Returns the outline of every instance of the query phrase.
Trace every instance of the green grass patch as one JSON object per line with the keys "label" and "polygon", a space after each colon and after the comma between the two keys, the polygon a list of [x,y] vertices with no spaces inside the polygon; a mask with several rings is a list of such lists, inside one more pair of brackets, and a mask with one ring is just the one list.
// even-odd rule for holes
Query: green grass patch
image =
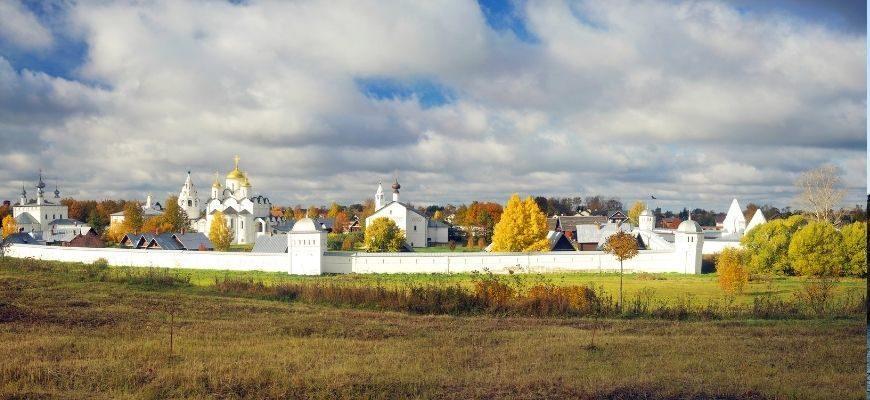
{"label": "green grass patch", "polygon": [[[224,294],[194,283],[196,274],[190,272],[190,284],[157,276],[146,283],[111,278],[126,276],[123,268],[89,271],[81,264],[30,261],[0,265],[0,398],[581,398],[746,398],[857,399],[865,397],[865,325],[862,319],[682,321],[655,319],[608,319],[423,315],[343,308],[237,294],[249,287],[228,287]],[[153,271],[183,277],[189,271]]]}

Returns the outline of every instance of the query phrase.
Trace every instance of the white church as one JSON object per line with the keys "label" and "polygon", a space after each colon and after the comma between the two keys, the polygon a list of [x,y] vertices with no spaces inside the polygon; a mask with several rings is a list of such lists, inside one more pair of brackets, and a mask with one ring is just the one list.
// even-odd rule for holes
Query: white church
{"label": "white church", "polygon": [[38,181],[36,185],[36,198],[28,198],[26,190],[23,186],[18,203],[13,205],[13,215],[19,232],[28,234],[36,240],[47,244],[67,242],[77,234],[85,234],[92,228],[83,222],[69,218],[67,206],[60,203],[60,190],[56,187],[53,200],[46,199],[44,190],[46,186],[43,180],[42,171],[40,171]]}
{"label": "white church", "polygon": [[239,169],[239,158],[237,155],[234,159],[234,168],[226,175],[223,186],[219,181],[217,172],[211,188],[210,197],[206,202],[204,213],[198,196],[197,188],[192,181],[189,172],[186,180],[178,196],[178,203],[184,209],[191,221],[191,229],[208,234],[215,212],[222,212],[230,229],[234,234],[234,244],[246,244],[255,242],[257,236],[272,234],[279,223],[284,221],[284,217],[272,217],[271,212],[271,203],[269,199],[261,195],[255,195],[251,183],[247,174]]}
{"label": "white church", "polygon": [[391,187],[393,191],[391,201],[385,201],[384,191],[380,181],[375,194],[375,212],[364,221],[368,227],[374,219],[382,217],[390,218],[398,227],[404,231],[406,239],[406,244],[412,248],[417,247],[427,247],[434,244],[448,243],[448,226],[442,222],[433,220],[414,209],[411,205],[399,201],[399,190],[401,186],[396,178]]}

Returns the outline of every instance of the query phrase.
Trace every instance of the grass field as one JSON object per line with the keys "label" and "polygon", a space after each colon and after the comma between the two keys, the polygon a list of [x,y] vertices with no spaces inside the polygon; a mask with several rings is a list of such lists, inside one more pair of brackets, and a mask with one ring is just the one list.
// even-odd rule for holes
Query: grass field
{"label": "grass field", "polygon": [[[249,271],[177,270],[190,276],[192,285],[205,286],[213,284],[215,280],[227,277],[238,278],[248,278],[268,284],[274,284],[290,282],[323,282],[347,284],[396,286],[405,285],[454,285],[472,286],[474,274],[354,274],[310,277],[267,272]],[[653,300],[667,301],[687,297],[698,303],[724,299],[725,295],[719,287],[716,274],[692,275],[674,274],[625,274],[622,279],[626,297],[634,296],[642,290],[651,295]],[[609,293],[617,293],[619,285],[619,275],[614,273],[555,273],[553,274],[517,274],[509,277],[509,280],[516,280],[521,286],[541,282],[547,282],[562,286],[571,285],[589,285],[602,288]],[[750,282],[744,293],[735,296],[735,303],[751,303],[754,297],[769,294],[780,297],[788,297],[801,290],[804,279],[795,277],[774,277],[769,279]],[[866,284],[865,280],[854,278],[844,278],[837,282],[837,293],[863,293]]]}
{"label": "grass field", "polygon": [[[57,270],[52,267],[21,269],[0,265],[0,398],[165,398],[169,397],[240,398],[248,397],[369,398],[782,398],[856,399],[865,396],[865,325],[861,319],[782,320],[768,321],[746,320],[688,322],[651,320],[426,316],[328,307],[214,294],[199,287],[154,287],[90,280],[77,269]],[[636,279],[632,285],[654,285],[664,293],[669,286],[713,293],[716,282],[709,277],[667,276],[664,280]],[[441,279],[466,282],[467,276],[432,277],[414,276],[354,278],[359,282]],[[797,290],[797,280],[774,281],[775,291]],[[276,282],[285,279],[309,279],[257,273],[243,275]],[[224,272],[195,271],[193,281],[205,281]],[[581,282],[596,276],[573,274],[562,276],[563,282]],[[170,314],[174,315],[172,357],[169,352]],[[859,282],[847,281],[840,285],[858,286]],[[351,279],[343,277],[324,277],[312,279]],[[589,346],[594,333],[595,347]]]}

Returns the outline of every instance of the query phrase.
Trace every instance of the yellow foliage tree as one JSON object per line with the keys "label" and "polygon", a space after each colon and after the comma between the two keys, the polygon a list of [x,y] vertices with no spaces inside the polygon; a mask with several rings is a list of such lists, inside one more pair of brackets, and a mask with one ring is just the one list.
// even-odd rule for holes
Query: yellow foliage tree
{"label": "yellow foliage tree", "polygon": [[632,235],[623,231],[619,231],[608,238],[606,242],[603,250],[607,253],[614,255],[620,263],[620,283],[619,292],[618,309],[622,312],[623,302],[623,261],[633,258],[638,254],[638,246],[637,239]]}
{"label": "yellow foliage tree", "polygon": [[127,232],[127,228],[124,223],[114,223],[109,226],[106,230],[104,234],[106,240],[112,242],[119,243]]}
{"label": "yellow foliage tree", "polygon": [[636,201],[628,211],[628,217],[630,222],[635,226],[639,226],[639,216],[647,207],[645,203],[641,201]]}
{"label": "yellow foliage tree", "polygon": [[440,221],[444,219],[443,212],[440,210],[436,210],[433,216],[433,219],[437,221]]}
{"label": "yellow foliage tree", "polygon": [[154,216],[145,220],[140,231],[144,233],[158,234],[172,231],[172,224],[167,222],[162,216]]}
{"label": "yellow foliage tree", "polygon": [[736,248],[726,248],[721,252],[716,261],[716,269],[718,276],[718,282],[723,291],[730,294],[737,293],[742,293],[745,286],[748,282],[749,278],[748,268],[744,265],[744,257],[743,250]]}
{"label": "yellow foliage tree", "polygon": [[365,228],[364,245],[366,252],[398,252],[403,249],[405,242],[405,234],[392,220],[386,217],[381,217],[373,220],[371,224]]}
{"label": "yellow foliage tree", "polygon": [[213,215],[213,217],[209,232],[209,238],[216,251],[227,251],[234,238],[233,232],[229,228],[223,213],[219,211]]}
{"label": "yellow foliage tree", "polygon": [[10,235],[16,233],[18,230],[17,224],[14,218],[10,215],[6,215],[2,220],[2,238],[4,239]]}
{"label": "yellow foliage tree", "polygon": [[492,243],[492,250],[509,252],[526,251],[538,251],[545,248],[547,229],[546,217],[541,211],[532,197],[528,197],[525,201],[521,201],[517,193],[510,197],[498,222],[495,226]]}

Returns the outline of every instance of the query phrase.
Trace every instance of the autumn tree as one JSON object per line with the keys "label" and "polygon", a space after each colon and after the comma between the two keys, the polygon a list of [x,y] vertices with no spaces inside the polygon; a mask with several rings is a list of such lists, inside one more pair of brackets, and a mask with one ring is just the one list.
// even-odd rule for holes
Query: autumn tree
{"label": "autumn tree", "polygon": [[146,219],[143,224],[141,229],[141,233],[148,233],[157,235],[166,232],[171,232],[171,226],[169,226],[161,216],[153,216]]}
{"label": "autumn tree", "polygon": [[796,274],[803,276],[826,277],[838,276],[842,273],[846,259],[843,242],[843,235],[828,221],[812,221],[795,233],[789,245],[788,258]]}
{"label": "autumn tree", "polygon": [[2,220],[2,239],[4,239],[10,235],[18,232],[18,228],[17,224],[15,220],[11,214],[7,214]]}
{"label": "autumn tree", "polygon": [[334,215],[333,232],[340,233],[344,233],[349,223],[349,218],[347,212],[343,211],[339,211]]}
{"label": "autumn tree", "polygon": [[335,202],[332,202],[328,211],[327,212],[327,217],[330,218],[336,218],[337,214],[342,211],[341,206]]}
{"label": "autumn tree", "polygon": [[847,260],[845,270],[847,274],[855,276],[867,276],[867,222],[856,222],[846,226],[841,229],[845,254]]}
{"label": "autumn tree", "polygon": [[234,236],[233,232],[229,228],[225,217],[223,213],[218,211],[213,214],[208,237],[217,251],[227,251],[232,243]]}
{"label": "autumn tree", "polygon": [[443,212],[440,210],[436,210],[433,215],[432,219],[438,221],[442,221],[444,218]]}
{"label": "autumn tree", "polygon": [[301,207],[301,205],[297,204],[293,209],[292,213],[293,215],[293,219],[298,220],[299,220],[306,217],[306,213],[305,212]]}
{"label": "autumn tree", "polygon": [[314,219],[319,217],[321,213],[320,207],[312,205],[306,211],[306,217]]}
{"label": "autumn tree", "polygon": [[716,260],[716,271],[718,275],[718,282],[723,291],[730,294],[737,293],[742,293],[745,286],[748,282],[749,278],[749,273],[744,263],[744,254],[743,250],[736,248],[725,248],[719,255]]}
{"label": "autumn tree", "polygon": [[793,273],[788,255],[790,243],[796,231],[806,224],[806,219],[798,214],[785,219],[775,219],[759,226],[747,232],[741,239],[741,244],[747,250],[746,266],[751,274],[764,274],[785,275]]}
{"label": "autumn tree", "polygon": [[639,226],[639,216],[647,207],[645,203],[641,201],[636,201],[632,206],[628,212],[628,218],[631,224],[635,226]]}
{"label": "autumn tree", "polygon": [[638,246],[637,239],[632,235],[623,231],[619,231],[608,238],[603,249],[606,253],[611,254],[620,262],[620,281],[618,307],[619,311],[622,312],[623,302],[623,262],[635,257],[638,253]]}
{"label": "autumn tree", "polygon": [[386,217],[380,217],[373,220],[371,224],[365,228],[364,246],[366,252],[399,252],[404,248],[405,238],[404,232],[390,219]]}
{"label": "autumn tree", "polygon": [[534,199],[530,195],[525,201],[521,201],[518,194],[514,194],[509,199],[500,217],[499,222],[495,225],[492,243],[492,250],[508,252],[529,251],[533,248],[537,249],[543,241],[546,241],[547,227],[546,217],[541,211]]}
{"label": "autumn tree", "polygon": [[189,219],[187,213],[178,204],[178,196],[170,196],[166,201],[166,205],[161,216],[161,224],[166,227],[168,232],[180,232],[189,228]]}
{"label": "autumn tree", "polygon": [[129,202],[125,204],[124,211],[124,225],[129,233],[140,233],[144,223],[143,211],[141,205],[137,202]]}
{"label": "autumn tree", "polygon": [[813,219],[820,221],[838,222],[839,216],[836,210],[845,194],[842,184],[839,169],[832,165],[825,165],[818,168],[804,172],[796,181],[796,185],[800,191],[799,200],[801,204]]}

